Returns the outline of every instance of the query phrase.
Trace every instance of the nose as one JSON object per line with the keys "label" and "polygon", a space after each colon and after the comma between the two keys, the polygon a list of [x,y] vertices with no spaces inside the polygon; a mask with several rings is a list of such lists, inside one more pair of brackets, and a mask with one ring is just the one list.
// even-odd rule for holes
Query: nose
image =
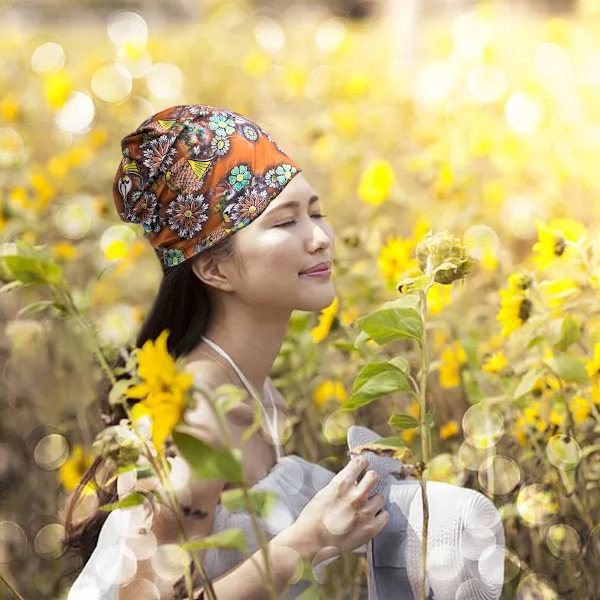
{"label": "nose", "polygon": [[331,226],[325,221],[321,219],[316,222],[311,220],[313,223],[309,233],[308,239],[309,251],[314,252],[321,249],[329,249],[333,244],[333,236]]}

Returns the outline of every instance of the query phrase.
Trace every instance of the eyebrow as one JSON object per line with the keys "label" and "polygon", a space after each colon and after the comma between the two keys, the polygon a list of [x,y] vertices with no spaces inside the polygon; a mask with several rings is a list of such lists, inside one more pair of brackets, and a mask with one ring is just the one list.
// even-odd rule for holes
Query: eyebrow
{"label": "eyebrow", "polygon": [[[281,209],[290,207],[294,208],[298,208],[301,204],[296,200],[290,200],[284,203],[274,206],[270,213],[272,213]],[[319,197],[317,195],[313,195],[309,200],[309,206],[318,201],[319,201]]]}

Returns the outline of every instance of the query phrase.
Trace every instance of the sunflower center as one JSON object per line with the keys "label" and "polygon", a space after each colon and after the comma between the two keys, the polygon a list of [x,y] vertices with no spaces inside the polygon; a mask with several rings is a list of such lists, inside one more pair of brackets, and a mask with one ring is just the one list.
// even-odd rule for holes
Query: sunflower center
{"label": "sunflower center", "polygon": [[519,319],[523,322],[527,321],[531,315],[533,304],[531,300],[527,298],[524,298],[521,303],[519,307]]}
{"label": "sunflower center", "polygon": [[561,256],[564,252],[566,248],[566,241],[561,236],[557,236],[555,239],[554,250],[555,255],[557,256]]}

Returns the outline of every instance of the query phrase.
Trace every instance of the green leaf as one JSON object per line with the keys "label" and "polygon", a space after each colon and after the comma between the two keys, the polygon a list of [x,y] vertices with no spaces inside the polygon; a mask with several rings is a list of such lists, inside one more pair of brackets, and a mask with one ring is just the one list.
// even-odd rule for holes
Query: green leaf
{"label": "green leaf", "polygon": [[392,365],[404,373],[408,373],[410,368],[408,362],[404,357],[396,356],[387,362]]}
{"label": "green leaf", "polygon": [[513,396],[515,399],[529,392],[533,387],[537,381],[541,374],[540,368],[531,369],[524,375],[516,389]]}
{"label": "green leaf", "polygon": [[537,336],[533,338],[532,338],[528,344],[527,349],[531,348],[547,340],[544,336]]}
{"label": "green leaf", "polygon": [[297,595],[297,600],[321,600],[322,596],[320,584],[314,582],[311,586],[306,589],[298,596]]}
{"label": "green leaf", "polygon": [[42,261],[34,258],[17,255],[6,255],[3,258],[5,264],[8,268],[13,279],[15,279],[26,285],[39,284],[51,284],[64,286],[64,281],[62,277],[62,268],[55,263]]}
{"label": "green leaf", "polygon": [[337,349],[348,352],[352,352],[356,351],[355,345],[349,342],[343,341],[335,341],[329,344],[329,345],[334,347]]}
{"label": "green leaf", "polygon": [[361,330],[357,336],[354,342],[355,349],[356,348],[358,348],[368,341],[370,339],[369,335],[365,332]]}
{"label": "green leaf", "polygon": [[109,512],[119,508],[125,508],[140,505],[146,500],[146,496],[143,494],[138,492],[134,492],[117,502],[99,506],[98,508],[104,511]]}
{"label": "green leaf", "polygon": [[572,356],[564,355],[546,359],[544,362],[553,372],[555,374],[566,382],[587,383],[589,379],[586,369],[583,363]]}
{"label": "green leaf", "polygon": [[[259,490],[248,490],[250,501],[253,512],[263,518],[267,518],[276,497],[275,492]],[[221,503],[223,507],[230,511],[246,510],[246,506],[243,489],[230,489],[222,492],[221,497]]]}
{"label": "green leaf", "polygon": [[555,348],[563,353],[574,343],[579,342],[581,335],[581,325],[579,321],[567,313],[561,324],[561,328],[558,342],[556,343]]}
{"label": "green leaf", "polygon": [[382,445],[393,446],[402,449],[407,449],[407,445],[401,437],[395,436],[387,437],[376,439],[369,443],[369,445]]}
{"label": "green leaf", "polygon": [[50,300],[42,300],[44,301],[39,301],[29,304],[22,308],[18,311],[17,316],[22,315],[33,314],[42,311],[50,306],[54,305],[54,301]]}
{"label": "green leaf", "polygon": [[222,479],[233,482],[243,482],[243,474],[240,459],[228,450],[218,450],[211,447],[198,438],[174,429],[173,434],[173,440],[190,467],[196,477],[202,479]]}
{"label": "green leaf", "polygon": [[23,287],[23,283],[17,280],[8,283],[0,287],[0,294],[8,292],[19,287]]}
{"label": "green leaf", "polygon": [[340,405],[340,410],[351,410],[365,405],[382,396],[398,391],[410,391],[409,383],[405,375],[396,367],[388,363],[369,363],[361,370],[356,379],[353,386],[351,398]]}
{"label": "green leaf", "polygon": [[126,389],[131,386],[133,380],[129,379],[119,379],[112,387],[109,393],[108,399],[111,406],[117,404],[125,402],[123,396]]}
{"label": "green leaf", "polygon": [[192,540],[181,545],[186,550],[191,550],[211,548],[227,548],[236,550],[242,553],[247,553],[247,542],[244,533],[241,529],[233,528],[229,528],[221,531],[217,533],[198,540]]}
{"label": "green leaf", "polygon": [[397,288],[400,294],[405,294],[416,291],[424,289],[430,281],[430,277],[427,275],[422,275],[420,276],[407,278],[400,282]]}
{"label": "green leaf", "polygon": [[423,324],[420,315],[414,309],[408,308],[392,307],[378,310],[364,317],[357,319],[357,323],[361,329],[365,332],[380,345],[402,338],[409,338],[421,340],[423,333]]}
{"label": "green leaf", "polygon": [[388,422],[391,426],[398,430],[411,429],[419,426],[419,421],[410,415],[406,414],[396,414],[391,416]]}

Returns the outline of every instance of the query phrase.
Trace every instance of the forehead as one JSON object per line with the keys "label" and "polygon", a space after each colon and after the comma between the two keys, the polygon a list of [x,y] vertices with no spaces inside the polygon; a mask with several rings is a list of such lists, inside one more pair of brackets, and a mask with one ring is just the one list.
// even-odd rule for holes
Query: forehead
{"label": "forehead", "polygon": [[302,206],[306,206],[310,201],[312,197],[317,195],[314,189],[308,182],[302,173],[297,173],[289,182],[285,187],[269,204],[263,213],[266,214],[275,210],[279,207],[289,202],[298,202]]}

